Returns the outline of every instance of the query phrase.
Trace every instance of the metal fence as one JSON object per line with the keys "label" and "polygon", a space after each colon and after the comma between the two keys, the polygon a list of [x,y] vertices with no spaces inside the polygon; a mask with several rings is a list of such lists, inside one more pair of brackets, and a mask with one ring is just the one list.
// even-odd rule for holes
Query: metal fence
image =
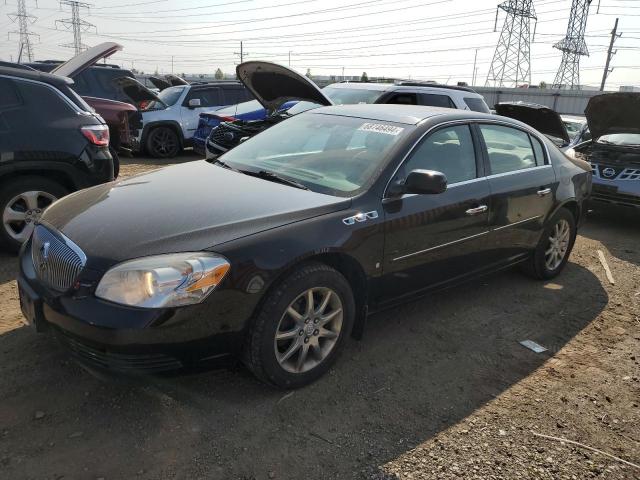
{"label": "metal fence", "polygon": [[492,108],[497,103],[501,102],[520,101],[534,103],[544,105],[549,107],[561,114],[584,115],[584,111],[590,98],[603,93],[595,90],[564,90],[542,89],[531,89],[484,87],[474,87],[472,88],[484,97],[487,104]]}

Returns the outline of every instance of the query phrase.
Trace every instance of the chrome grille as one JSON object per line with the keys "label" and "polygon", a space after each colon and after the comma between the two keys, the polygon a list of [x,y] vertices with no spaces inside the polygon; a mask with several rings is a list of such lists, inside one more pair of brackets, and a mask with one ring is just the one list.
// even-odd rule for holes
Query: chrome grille
{"label": "chrome grille", "polygon": [[622,180],[640,180],[640,168],[636,169],[637,168],[627,168],[620,174],[619,179]]}
{"label": "chrome grille", "polygon": [[[609,167],[605,165],[596,164],[592,164],[592,171],[593,175],[597,178],[601,178],[607,180],[616,180],[639,181],[640,179],[640,168],[626,168],[622,170],[613,167]],[[607,176],[602,173],[606,168],[611,168],[617,172],[612,176]]]}
{"label": "chrome grille", "polygon": [[71,288],[86,263],[86,257],[80,248],[68,239],[59,233],[54,233],[42,225],[38,225],[35,229],[32,238],[32,259],[37,277],[49,287],[58,291],[65,291]]}

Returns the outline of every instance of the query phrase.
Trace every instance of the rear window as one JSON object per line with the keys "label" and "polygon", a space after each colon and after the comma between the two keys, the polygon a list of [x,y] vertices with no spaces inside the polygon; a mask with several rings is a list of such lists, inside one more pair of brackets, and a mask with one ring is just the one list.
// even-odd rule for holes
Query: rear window
{"label": "rear window", "polygon": [[464,97],[464,101],[470,110],[483,113],[490,113],[490,111],[484,100],[480,98],[468,97]]}
{"label": "rear window", "polygon": [[448,95],[433,94],[419,93],[419,102],[421,105],[438,107],[447,108],[456,108],[456,106]]}
{"label": "rear window", "polygon": [[351,88],[345,88],[325,87],[322,91],[335,105],[352,104],[368,104],[375,103],[381,96],[384,92],[383,91]]}

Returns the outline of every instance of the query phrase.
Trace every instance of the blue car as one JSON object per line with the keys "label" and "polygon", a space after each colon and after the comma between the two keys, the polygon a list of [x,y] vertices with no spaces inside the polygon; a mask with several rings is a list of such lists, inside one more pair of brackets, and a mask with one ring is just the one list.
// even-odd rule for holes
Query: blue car
{"label": "blue car", "polygon": [[[247,121],[252,120],[262,120],[266,118],[267,114],[267,110],[256,100],[250,101],[230,106],[214,111],[200,113],[198,126],[193,138],[193,148],[195,152],[203,156],[206,154],[205,147],[205,143],[211,131],[222,122],[241,120]],[[285,110],[291,107],[297,103],[296,101],[290,101],[282,105],[281,109]]]}

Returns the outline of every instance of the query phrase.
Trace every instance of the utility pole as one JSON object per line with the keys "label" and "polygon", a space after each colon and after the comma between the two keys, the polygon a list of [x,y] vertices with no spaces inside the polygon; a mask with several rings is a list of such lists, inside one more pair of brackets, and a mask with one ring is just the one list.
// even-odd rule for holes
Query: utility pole
{"label": "utility pole", "polygon": [[[497,26],[498,13],[501,9],[507,13],[491,64],[485,84],[487,86],[510,86],[517,87],[520,82],[531,84],[530,57],[530,44],[532,40],[531,31],[531,20],[537,21],[533,0],[507,0],[498,5],[494,30]],[[533,35],[535,38],[535,26]]]}
{"label": "utility pole", "polygon": [[8,33],[8,37],[12,34],[19,34],[18,63],[22,62],[23,54],[29,62],[33,61],[33,50],[30,38],[32,36],[39,36],[39,35],[29,32],[28,27],[29,23],[33,24],[37,18],[28,14],[26,8],[26,0],[18,0],[17,6],[18,8],[17,12],[7,15],[14,24],[17,20],[19,27],[19,31],[13,31]]}
{"label": "utility pole", "polygon": [[610,63],[612,57],[616,52],[613,51],[613,47],[616,39],[620,37],[623,34],[617,34],[617,30],[619,18],[616,18],[613,30],[612,29],[610,44],[608,50],[606,63],[601,84],[600,91],[604,91],[606,81],[608,74],[612,72],[614,69],[609,69]]}
{"label": "utility pole", "polygon": [[478,49],[475,49],[474,61],[473,68],[472,77],[471,86],[474,86],[475,84],[476,66]]}
{"label": "utility pole", "polygon": [[60,0],[60,5],[62,9],[65,5],[71,7],[72,19],[56,20],[55,25],[62,24],[67,30],[72,30],[74,38],[73,43],[61,45],[61,46],[66,47],[73,48],[76,55],[87,49],[86,45],[82,43],[81,33],[96,28],[95,25],[85,21],[80,18],[80,8],[85,8],[88,10],[91,5],[90,4],[72,0]]}
{"label": "utility pole", "polygon": [[291,67],[291,50],[289,50],[288,55],[288,66]]}
{"label": "utility pole", "polygon": [[553,87],[558,88],[566,87],[570,89],[580,89],[579,67],[580,57],[589,55],[588,49],[584,38],[589,10],[592,0],[573,0],[570,13],[566,34],[564,38],[553,46],[555,48],[563,52],[562,60],[554,81]]}
{"label": "utility pole", "polygon": [[171,59],[171,72],[173,75],[174,71],[174,57],[172,54]]}
{"label": "utility pole", "polygon": [[243,47],[243,41],[240,41],[240,62],[243,63],[244,54]]}

